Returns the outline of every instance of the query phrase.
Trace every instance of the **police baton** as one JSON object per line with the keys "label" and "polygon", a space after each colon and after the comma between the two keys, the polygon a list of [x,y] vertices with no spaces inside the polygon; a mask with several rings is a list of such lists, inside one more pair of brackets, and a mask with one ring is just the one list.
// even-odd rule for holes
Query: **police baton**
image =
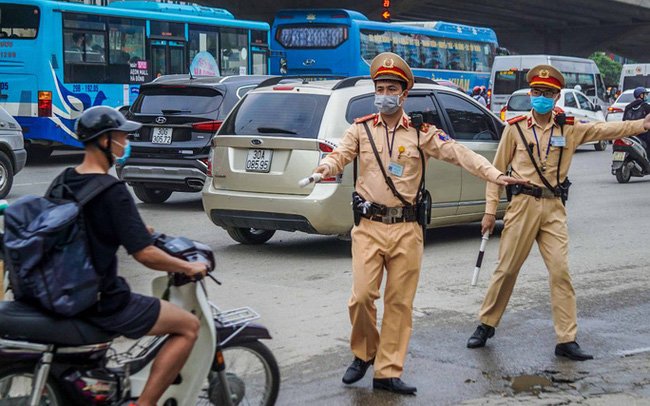
{"label": "police baton", "polygon": [[489,238],[490,231],[488,230],[483,234],[476,265],[474,269],[473,276],[471,282],[471,286],[476,286],[483,258],[486,245]]}
{"label": "police baton", "polygon": [[313,173],[312,175],[306,178],[302,179],[298,182],[298,186],[302,188],[306,186],[311,183],[316,183],[320,181],[322,177],[322,174],[318,173]]}

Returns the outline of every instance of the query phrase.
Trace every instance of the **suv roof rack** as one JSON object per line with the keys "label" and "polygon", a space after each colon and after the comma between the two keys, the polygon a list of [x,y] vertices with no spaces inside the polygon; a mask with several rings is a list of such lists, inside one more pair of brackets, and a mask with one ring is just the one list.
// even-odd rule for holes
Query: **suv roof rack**
{"label": "suv roof rack", "polygon": [[[358,76],[354,77],[350,77],[342,80],[331,89],[334,90],[355,86],[360,80],[371,80],[370,76]],[[425,77],[415,76],[414,79],[414,83],[421,84],[438,84],[437,82],[431,79]]]}
{"label": "suv roof rack", "polygon": [[295,75],[293,76],[280,76],[272,77],[261,82],[256,88],[259,88],[271,86],[278,84],[282,81],[288,79],[297,79],[302,80],[302,84],[307,84],[311,78],[321,78],[324,80],[336,80],[345,79],[345,76],[327,75]]}

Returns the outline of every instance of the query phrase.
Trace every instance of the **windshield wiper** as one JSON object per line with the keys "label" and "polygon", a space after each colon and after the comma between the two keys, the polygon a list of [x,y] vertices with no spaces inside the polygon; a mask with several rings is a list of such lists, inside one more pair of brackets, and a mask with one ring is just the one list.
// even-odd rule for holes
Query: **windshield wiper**
{"label": "windshield wiper", "polygon": [[257,131],[261,133],[279,133],[296,135],[297,133],[293,131],[279,128],[269,127],[259,127],[258,126]]}
{"label": "windshield wiper", "polygon": [[189,113],[192,111],[188,110],[169,109],[162,109],[161,112],[166,115],[170,115],[182,113]]}

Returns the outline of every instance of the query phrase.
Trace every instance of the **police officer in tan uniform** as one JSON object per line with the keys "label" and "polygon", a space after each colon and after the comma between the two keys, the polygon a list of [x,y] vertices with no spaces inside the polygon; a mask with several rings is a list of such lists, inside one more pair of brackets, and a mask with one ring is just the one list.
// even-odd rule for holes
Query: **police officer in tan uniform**
{"label": "police officer in tan uniform", "polygon": [[[355,189],[366,208],[360,221],[352,230],[353,286],[349,308],[352,330],[350,344],[356,358],[343,377],[343,383],[350,384],[361,379],[370,365],[374,363],[373,388],[405,394],[415,394],[416,389],[400,380],[412,327],[412,307],[418,281],[423,250],[423,234],[414,205],[423,170],[418,144],[422,149],[425,162],[431,157],[459,165],[480,178],[503,185],[521,181],[504,175],[493,167],[486,159],[454,141],[435,127],[423,124],[420,129],[419,144],[416,130],[401,107],[414,83],[413,74],[404,60],[394,53],[382,53],[375,58],[371,65],[371,76],[375,84],[375,104],[380,112],[355,120],[335,150],[322,160],[315,172],[327,177],[340,173],[346,165],[358,156],[359,162],[359,174]],[[376,301],[386,267],[385,307],[381,333],[377,329]],[[373,139],[383,167],[402,199],[398,198],[390,189],[376,159],[369,136]]]}
{"label": "police officer in tan uniform", "polygon": [[[577,330],[575,293],[570,278],[568,264],[568,236],[564,203],[569,184],[566,180],[572,157],[577,147],[587,141],[610,140],[641,134],[650,129],[650,115],[643,120],[620,122],[585,123],[576,121],[573,117],[567,117],[553,108],[560,96],[560,90],[565,87],[565,79],[561,72],[549,65],[539,65],[529,71],[527,78],[531,88],[532,112],[509,120],[502,137],[494,162],[496,168],[504,172],[510,167],[513,176],[531,180],[531,185],[516,185],[511,188],[513,196],[506,212],[499,250],[498,265],[493,275],[479,315],[480,324],[467,343],[468,348],[483,347],[494,334],[511,295],[519,271],[536,240],[549,273],[552,309],[557,342],[554,354],[576,360],[584,360],[594,358],[585,353],[575,341]],[[486,211],[482,223],[482,233],[494,229],[496,209],[502,190],[498,185],[488,184],[486,190]]]}

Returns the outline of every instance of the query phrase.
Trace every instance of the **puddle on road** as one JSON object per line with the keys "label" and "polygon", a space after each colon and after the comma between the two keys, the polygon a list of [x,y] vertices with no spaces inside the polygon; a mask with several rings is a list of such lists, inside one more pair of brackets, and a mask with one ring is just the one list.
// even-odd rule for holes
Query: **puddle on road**
{"label": "puddle on road", "polygon": [[536,395],[544,391],[544,387],[552,386],[552,381],[549,379],[541,376],[535,375],[522,375],[514,377],[510,377],[504,378],[511,382],[511,387],[514,393],[516,394],[524,392],[529,393]]}

